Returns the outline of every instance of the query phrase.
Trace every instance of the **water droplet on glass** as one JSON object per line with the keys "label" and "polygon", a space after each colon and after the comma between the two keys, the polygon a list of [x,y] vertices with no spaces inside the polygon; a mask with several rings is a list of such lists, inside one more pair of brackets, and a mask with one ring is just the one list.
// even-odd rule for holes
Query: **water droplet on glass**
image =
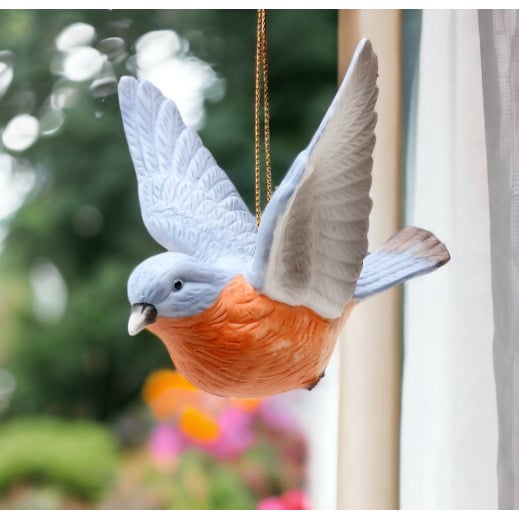
{"label": "water droplet on glass", "polygon": [[3,144],[9,149],[15,151],[23,151],[30,147],[37,139],[39,132],[39,124],[37,119],[33,116],[29,114],[20,114],[11,119],[5,128],[2,137]]}
{"label": "water droplet on glass", "polygon": [[106,57],[102,55],[99,51],[91,47],[79,47],[72,50],[66,54],[63,65],[63,72],[66,77],[73,81],[84,81],[92,78],[98,74],[101,70],[104,62],[106,61]]}
{"label": "water droplet on glass", "polygon": [[79,93],[77,87],[73,85],[67,84],[60,84],[58,82],[55,87],[50,97],[50,103],[52,107],[56,109],[60,109],[69,108],[75,105],[79,97]]}
{"label": "water droplet on glass", "polygon": [[85,23],[73,23],[62,30],[55,40],[55,44],[57,49],[63,52],[69,51],[74,48],[87,45],[92,42],[95,37],[95,30],[93,26]]}
{"label": "water droplet on glass", "polygon": [[128,54],[126,49],[126,45],[125,41],[121,38],[117,37],[112,37],[101,40],[97,46],[97,49],[102,53],[107,56],[108,59],[116,64],[121,62]]}
{"label": "water droplet on glass", "polygon": [[90,91],[93,96],[99,98],[103,98],[109,95],[114,94],[117,90],[117,82],[112,63],[106,59],[101,70],[96,79],[90,84]]}
{"label": "water droplet on glass", "polygon": [[58,132],[64,123],[65,119],[63,111],[59,108],[54,107],[50,99],[44,106],[42,110],[40,115],[39,120],[40,131],[41,135],[48,136],[52,135]]}
{"label": "water droplet on glass", "polygon": [[13,78],[13,70],[14,56],[12,52],[3,50],[5,51],[0,51],[0,97],[6,92],[10,85]]}
{"label": "water droplet on glass", "polygon": [[105,77],[94,80],[90,86],[90,91],[93,96],[98,98],[102,98],[117,92],[117,81],[115,77]]}

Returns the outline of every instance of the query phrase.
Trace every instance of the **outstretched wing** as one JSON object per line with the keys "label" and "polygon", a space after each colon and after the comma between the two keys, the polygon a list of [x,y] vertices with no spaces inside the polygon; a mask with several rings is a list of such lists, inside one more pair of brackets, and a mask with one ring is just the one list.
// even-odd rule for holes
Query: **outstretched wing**
{"label": "outstretched wing", "polygon": [[374,130],[376,123],[375,105],[378,93],[377,83],[377,58],[368,39],[363,39],[358,45],[349,68],[337,94],[309,145],[297,158],[265,210],[258,233],[257,246],[251,278],[257,289],[270,297],[292,305],[305,305],[328,319],[339,316],[352,296],[367,250],[367,234],[372,203],[369,194],[371,183],[372,156],[375,140]]}
{"label": "outstretched wing", "polygon": [[429,231],[410,226],[402,229],[384,243],[382,247],[365,258],[361,274],[357,282],[353,298],[357,300],[361,300],[376,294],[410,279],[433,271],[446,263],[450,260],[450,255],[445,245]]}
{"label": "outstretched wing", "polygon": [[151,236],[167,250],[185,253],[206,261],[216,261],[226,256],[252,257],[255,249],[256,231],[255,220],[232,183],[203,144],[195,131],[186,127],[174,102],[165,98],[157,88],[148,82],[129,77],[122,77],[119,83],[119,99],[125,133],[138,181],[139,200],[144,223]]}

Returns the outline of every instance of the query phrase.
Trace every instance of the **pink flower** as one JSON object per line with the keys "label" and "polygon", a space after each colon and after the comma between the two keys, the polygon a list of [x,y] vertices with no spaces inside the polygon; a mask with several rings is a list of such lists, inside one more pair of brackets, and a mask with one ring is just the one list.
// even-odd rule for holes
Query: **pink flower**
{"label": "pink flower", "polygon": [[213,443],[206,445],[206,449],[214,455],[221,459],[228,459],[238,456],[252,445],[255,439],[252,427],[253,414],[236,407],[230,406],[222,411],[218,417],[218,421],[220,428],[220,435]]}
{"label": "pink flower", "polygon": [[310,510],[311,508],[309,500],[304,491],[300,489],[292,489],[283,493],[281,497],[269,497],[259,502],[257,506],[257,510]]}
{"label": "pink flower", "polygon": [[300,489],[294,489],[286,491],[281,498],[285,505],[285,509],[290,510],[307,510],[311,509],[311,506],[308,497],[304,491]]}
{"label": "pink flower", "polygon": [[268,497],[259,502],[257,506],[257,510],[286,510],[283,502],[281,498],[273,497]]}
{"label": "pink flower", "polygon": [[262,401],[259,410],[259,414],[262,420],[269,426],[275,429],[289,431],[297,431],[298,427],[297,423],[291,413],[287,411],[286,401],[275,397],[271,397]]}
{"label": "pink flower", "polygon": [[159,424],[152,430],[149,440],[149,450],[155,461],[164,465],[170,464],[180,452],[189,447],[195,447],[209,453],[222,460],[232,459],[238,456],[253,445],[255,438],[252,426],[254,414],[236,407],[230,406],[223,409],[217,418],[217,423],[219,430],[217,437],[213,440],[201,440],[187,434],[175,424]]}
{"label": "pink flower", "polygon": [[149,440],[149,449],[154,459],[158,462],[168,462],[174,459],[186,446],[186,442],[182,434],[175,426],[168,424],[159,424],[152,430]]}

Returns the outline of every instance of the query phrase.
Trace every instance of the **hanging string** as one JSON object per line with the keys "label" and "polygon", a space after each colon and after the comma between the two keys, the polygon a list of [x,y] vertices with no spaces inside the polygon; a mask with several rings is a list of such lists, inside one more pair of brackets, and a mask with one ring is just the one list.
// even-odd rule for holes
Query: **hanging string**
{"label": "hanging string", "polygon": [[256,57],[255,88],[255,196],[256,218],[257,227],[259,226],[261,218],[261,160],[260,156],[261,146],[260,120],[261,98],[263,92],[263,113],[265,168],[266,199],[268,204],[272,193],[271,168],[270,147],[269,104],[268,77],[267,44],[266,21],[266,14],[265,9],[257,9]]}

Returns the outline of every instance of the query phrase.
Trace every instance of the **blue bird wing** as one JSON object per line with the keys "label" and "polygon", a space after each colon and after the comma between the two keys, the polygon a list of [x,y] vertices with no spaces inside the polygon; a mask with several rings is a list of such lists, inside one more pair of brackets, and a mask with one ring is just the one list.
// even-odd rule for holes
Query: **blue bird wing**
{"label": "blue bird wing", "polygon": [[377,83],[377,58],[368,39],[363,39],[358,45],[343,81],[324,118],[308,146],[296,159],[265,209],[258,232],[256,253],[252,264],[251,279],[255,287],[268,296],[291,305],[305,305],[328,319],[339,316],[345,305],[352,297],[368,247],[367,234],[372,203],[369,194],[371,184],[372,154],[375,142]]}
{"label": "blue bird wing", "polygon": [[174,102],[164,97],[160,91],[150,83],[126,76],[120,79],[118,90],[124,130],[137,177],[139,200],[143,221],[150,235],[167,250],[184,253],[208,262],[217,261],[225,257],[251,258],[254,254],[256,238],[256,225],[255,220],[233,184],[203,144],[199,136],[193,129],[186,127]]}
{"label": "blue bird wing", "polygon": [[423,275],[435,270],[449,261],[450,257],[448,250],[430,231],[414,227],[405,227],[393,236],[378,250],[366,256],[361,274],[357,282],[353,298],[357,300],[362,300],[417,276]]}

